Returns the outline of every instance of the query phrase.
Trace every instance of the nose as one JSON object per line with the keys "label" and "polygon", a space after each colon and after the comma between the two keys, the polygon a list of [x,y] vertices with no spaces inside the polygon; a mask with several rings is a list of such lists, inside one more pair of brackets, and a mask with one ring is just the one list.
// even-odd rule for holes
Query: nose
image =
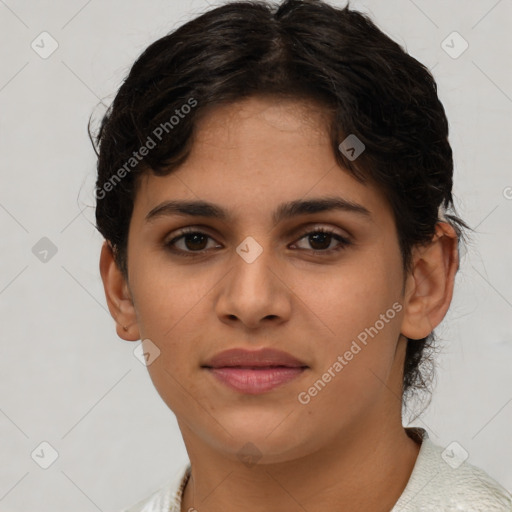
{"label": "nose", "polygon": [[254,244],[252,240],[241,244],[233,256],[233,266],[222,281],[220,293],[216,305],[216,313],[221,321],[231,324],[240,322],[249,329],[254,329],[265,326],[270,322],[277,324],[285,322],[290,318],[291,308],[291,291],[284,268],[273,255],[271,250]]}

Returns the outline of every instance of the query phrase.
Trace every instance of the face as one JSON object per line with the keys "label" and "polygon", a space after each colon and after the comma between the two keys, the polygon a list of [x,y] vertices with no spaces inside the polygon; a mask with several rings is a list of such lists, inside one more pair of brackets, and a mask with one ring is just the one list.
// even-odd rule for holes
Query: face
{"label": "face", "polygon": [[[138,339],[149,340],[161,352],[148,367],[152,382],[167,405],[175,413],[187,446],[202,446],[235,458],[246,443],[253,443],[268,462],[292,460],[384,418],[400,394],[401,351],[397,351],[401,331],[404,276],[395,223],[387,200],[377,188],[357,181],[336,164],[321,111],[312,104],[253,98],[213,110],[200,122],[190,157],[180,168],[166,177],[144,176],[137,192],[128,238],[128,287],[133,304]],[[213,355],[230,348],[256,350],[268,346],[288,353],[308,366],[292,379],[268,391],[254,394],[238,391],[217,379],[204,365]],[[206,208],[178,212],[161,206],[170,201],[208,202],[225,215],[212,217]],[[338,200],[338,207],[290,209],[282,205],[325,199]]]}

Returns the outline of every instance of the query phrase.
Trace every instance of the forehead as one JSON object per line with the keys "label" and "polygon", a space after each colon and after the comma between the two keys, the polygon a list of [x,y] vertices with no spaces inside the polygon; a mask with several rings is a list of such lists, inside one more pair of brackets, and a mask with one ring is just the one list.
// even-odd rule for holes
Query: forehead
{"label": "forehead", "polygon": [[287,98],[269,95],[255,95],[250,97],[218,105],[209,106],[201,111],[197,125],[197,141],[215,144],[215,140],[221,136],[224,140],[239,133],[238,128],[254,129],[271,127],[276,130],[291,133],[302,134],[313,142],[318,141],[328,136],[327,130],[330,119],[330,113],[324,105],[313,100]]}
{"label": "forehead", "polygon": [[162,177],[147,173],[141,178],[133,211],[145,216],[162,202],[174,199],[184,199],[214,203],[223,206],[231,221],[260,216],[275,217],[276,208],[285,202],[330,196],[340,197],[350,203],[361,205],[370,212],[389,210],[386,198],[379,189],[368,182],[362,185],[347,170],[340,167],[334,156],[330,137],[328,113],[319,105],[313,102],[282,100],[269,97],[253,97],[244,100],[207,109],[202,115],[196,126],[191,152],[184,163],[168,175]]}

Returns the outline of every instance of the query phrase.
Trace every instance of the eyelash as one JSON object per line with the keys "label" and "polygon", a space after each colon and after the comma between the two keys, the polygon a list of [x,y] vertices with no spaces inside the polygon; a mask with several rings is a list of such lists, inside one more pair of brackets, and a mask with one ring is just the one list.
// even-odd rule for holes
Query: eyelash
{"label": "eyelash", "polygon": [[[320,233],[331,235],[340,242],[339,246],[335,248],[325,250],[305,249],[301,249],[304,251],[319,255],[328,255],[345,249],[352,244],[352,242],[329,228],[322,227],[303,232],[299,237],[297,241],[301,240],[307,236]],[[193,228],[185,228],[179,232],[178,235],[168,242],[164,242],[164,247],[171,252],[180,256],[188,257],[192,257],[205,254],[209,250],[195,251],[189,251],[177,250],[171,246],[184,236],[192,234],[203,235],[209,238],[213,239],[210,235]]]}

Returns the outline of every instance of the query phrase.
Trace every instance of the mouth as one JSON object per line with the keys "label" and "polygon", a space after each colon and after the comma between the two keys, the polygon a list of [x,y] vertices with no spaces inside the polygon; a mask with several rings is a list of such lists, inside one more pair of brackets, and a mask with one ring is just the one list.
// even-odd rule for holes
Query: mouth
{"label": "mouth", "polygon": [[252,365],[227,365],[221,366],[223,365],[211,366],[205,365],[201,366],[202,368],[213,369],[221,369],[228,368],[243,369],[264,370],[276,368],[309,368],[305,365],[276,365],[254,364]]}
{"label": "mouth", "polygon": [[231,389],[241,393],[255,395],[268,392],[287,383],[288,383],[302,375],[308,367],[306,366],[286,366],[282,365],[272,366],[238,366],[213,367],[203,366],[217,381]]}
{"label": "mouth", "polygon": [[215,378],[215,382],[240,393],[255,395],[268,392],[276,388],[284,385],[301,376],[309,367],[302,361],[288,353],[271,347],[262,348],[256,351],[240,347],[228,349],[218,353],[204,363],[201,367]]}
{"label": "mouth", "polygon": [[203,363],[202,367],[210,367],[214,368],[227,367],[259,368],[264,367],[302,367],[307,366],[304,362],[286,352],[269,347],[255,351],[242,348],[232,348],[218,353]]}

